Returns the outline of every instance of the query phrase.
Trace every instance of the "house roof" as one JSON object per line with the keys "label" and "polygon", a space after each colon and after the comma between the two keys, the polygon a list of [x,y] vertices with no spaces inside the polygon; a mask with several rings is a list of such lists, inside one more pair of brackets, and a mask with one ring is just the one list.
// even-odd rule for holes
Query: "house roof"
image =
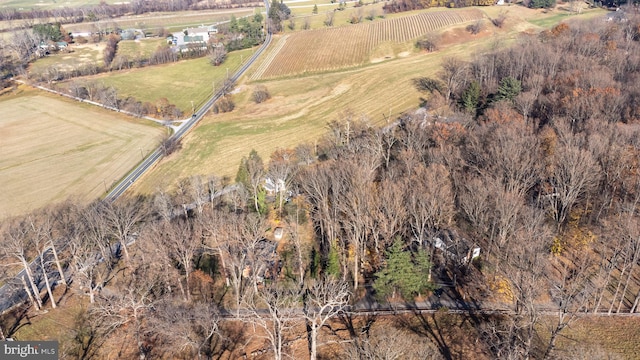
{"label": "house roof", "polygon": [[204,42],[204,38],[202,35],[198,35],[196,36],[186,36],[184,37],[184,41],[185,43],[194,42]]}

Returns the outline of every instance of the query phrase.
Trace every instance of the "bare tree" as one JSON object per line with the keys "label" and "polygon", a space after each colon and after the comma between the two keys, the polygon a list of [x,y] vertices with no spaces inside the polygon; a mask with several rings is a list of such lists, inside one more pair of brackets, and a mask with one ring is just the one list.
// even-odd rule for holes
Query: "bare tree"
{"label": "bare tree", "polygon": [[298,318],[296,314],[299,300],[300,300],[300,290],[297,288],[278,283],[260,288],[258,292],[253,294],[253,296],[245,297],[244,306],[245,312],[248,316],[242,320],[262,329],[263,335],[257,335],[265,338],[270,345],[274,360],[282,360],[285,355],[285,344],[290,333],[293,328],[298,322]]}
{"label": "bare tree", "polygon": [[450,101],[453,95],[458,93],[462,88],[466,80],[467,72],[467,65],[458,59],[452,58],[443,59],[443,68],[438,77],[444,82],[445,86],[445,93],[444,93],[446,101]]}
{"label": "bare tree", "polygon": [[209,60],[212,65],[217,66],[221,65],[226,59],[227,55],[227,52],[223,44],[219,43],[221,44],[216,44],[209,52]]}
{"label": "bare tree", "polygon": [[346,310],[351,293],[346,282],[330,277],[325,277],[318,280],[314,279],[306,286],[303,296],[303,312],[307,327],[310,356],[311,360],[317,359],[317,352],[319,331],[326,323],[329,319]]}
{"label": "bare tree", "polygon": [[196,224],[180,218],[177,218],[170,222],[162,222],[155,227],[156,236],[160,242],[164,243],[169,256],[184,272],[184,287],[181,281],[179,284],[184,296],[185,301],[191,300],[191,293],[189,285],[190,276],[194,268],[193,261],[197,254],[203,249],[201,229]]}
{"label": "bare tree", "polygon": [[171,346],[168,352],[173,356],[186,356],[201,359],[204,354],[207,358],[211,358],[212,354],[211,344],[212,340],[220,331],[220,318],[217,308],[212,304],[206,304],[200,303],[192,304],[188,304],[181,302],[175,303],[168,299],[160,302],[155,307],[156,316],[151,319],[153,330],[160,334],[163,338],[168,339]]}
{"label": "bare tree", "polygon": [[7,258],[16,259],[18,263],[12,265],[19,265],[23,268],[26,279],[22,276],[22,280],[25,285],[25,289],[31,298],[33,296],[35,308],[39,310],[43,306],[39,289],[36,283],[29,261],[27,253],[29,249],[29,223],[23,220],[16,219],[11,222],[7,222],[2,234],[3,242],[1,247],[2,255]]}
{"label": "bare tree", "polygon": [[549,189],[543,196],[546,201],[549,210],[558,227],[564,223],[576,203],[586,195],[599,183],[600,166],[594,160],[590,152],[578,148],[573,146],[565,146],[556,153],[557,157],[552,171],[548,179]]}
{"label": "bare tree", "polygon": [[108,229],[103,217],[101,203],[94,203],[82,210],[82,214],[77,226],[68,232],[68,238],[71,256],[71,266],[73,270],[74,285],[84,294],[88,295],[91,303],[95,302],[96,294],[112,279],[114,266],[116,261],[109,240]]}
{"label": "bare tree", "polygon": [[120,286],[107,294],[103,293],[98,298],[91,310],[92,315],[104,318],[108,333],[121,328],[131,332],[135,340],[138,356],[141,360],[146,358],[151,349],[144,330],[149,325],[146,320],[150,316],[150,312],[158,301],[157,295],[159,282],[155,279],[157,274],[148,273],[147,264],[140,264],[125,280]]}
{"label": "bare tree", "polygon": [[128,250],[128,245],[134,242],[137,235],[138,228],[140,224],[144,219],[146,215],[143,211],[145,210],[141,203],[141,199],[123,199],[116,203],[106,203],[103,209],[103,215],[109,227],[110,235],[114,237],[118,241],[127,261],[131,259]]}
{"label": "bare tree", "polygon": [[250,191],[253,198],[254,206],[255,211],[259,213],[261,212],[259,201],[259,193],[262,189],[262,184],[266,172],[261,158],[255,150],[250,151],[249,158],[243,158],[240,165],[236,179],[236,181],[242,184]]}
{"label": "bare tree", "polygon": [[355,341],[347,342],[343,345],[344,351],[344,358],[351,360],[360,360],[364,359],[371,360],[377,359],[394,360],[407,359],[440,360],[444,358],[434,347],[432,343],[421,337],[412,333],[408,333],[402,329],[391,326],[385,327],[376,326],[359,335]]}
{"label": "bare tree", "polygon": [[[409,215],[409,221],[414,237],[422,247],[424,239],[427,232],[432,233],[444,227],[451,225],[454,215],[454,210],[453,191],[448,170],[443,166],[439,164],[432,164],[427,167],[421,164],[412,170],[412,176],[410,177],[408,186],[411,190],[406,192],[405,197],[405,201]],[[417,197],[416,194],[422,194]]]}
{"label": "bare tree", "polygon": [[545,350],[544,357],[545,359],[550,357],[555,348],[558,337],[564,329],[577,319],[578,314],[587,310],[588,300],[592,297],[596,290],[593,284],[590,280],[593,276],[593,267],[598,261],[589,254],[577,252],[566,255],[569,257],[556,257],[552,263],[554,273],[548,276],[549,286],[550,292],[553,300],[558,307],[558,311],[557,320],[551,325],[549,340]]}
{"label": "bare tree", "polygon": [[298,170],[295,154],[291,151],[280,149],[272,153],[267,170],[267,174],[276,185],[276,189],[278,197],[278,215],[282,217],[282,208],[288,191],[290,191],[292,182]]}
{"label": "bare tree", "polygon": [[36,255],[39,260],[40,270],[45,283],[45,287],[49,296],[52,308],[56,308],[56,302],[52,290],[52,284],[49,278],[48,253],[50,249],[48,240],[52,231],[51,224],[47,219],[38,219],[41,221],[34,221],[32,217],[29,217],[27,221],[30,228],[30,239],[36,251]]}

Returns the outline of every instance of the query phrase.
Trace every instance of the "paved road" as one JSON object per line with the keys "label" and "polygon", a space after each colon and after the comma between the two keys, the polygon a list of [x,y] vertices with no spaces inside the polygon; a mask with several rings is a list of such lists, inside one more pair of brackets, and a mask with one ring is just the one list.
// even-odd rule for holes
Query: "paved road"
{"label": "paved road", "polygon": [[[146,172],[163,157],[163,153],[160,147],[150,154],[109,192],[104,200],[114,201],[124,193],[130,187]],[[172,140],[179,140],[202,119],[207,112],[211,109],[215,102],[224,95],[225,89],[223,88],[212,96],[200,109],[198,109],[191,119],[182,123],[171,137]],[[270,44],[272,39],[272,34],[268,29],[267,34],[264,42],[261,46],[249,59],[230,79],[234,82],[238,80]],[[264,0],[267,14],[269,10],[269,1]]]}

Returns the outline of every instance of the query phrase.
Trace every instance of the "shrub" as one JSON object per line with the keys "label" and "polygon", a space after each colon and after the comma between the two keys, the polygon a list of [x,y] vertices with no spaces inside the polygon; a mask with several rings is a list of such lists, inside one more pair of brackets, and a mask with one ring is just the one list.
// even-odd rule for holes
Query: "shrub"
{"label": "shrub", "polygon": [[471,24],[466,27],[466,30],[472,34],[478,34],[481,30],[482,32],[482,22],[483,21],[479,20]]}
{"label": "shrub", "polygon": [[423,37],[417,40],[416,45],[417,48],[424,50],[428,52],[432,52],[437,50],[440,39],[439,35],[435,34],[428,34]]}
{"label": "shrub", "polygon": [[502,28],[506,19],[506,14],[503,12],[501,12],[498,17],[491,20],[494,26],[499,27],[497,28]]}
{"label": "shrub", "polygon": [[219,113],[224,113],[233,111],[235,107],[235,103],[233,101],[230,96],[225,96],[223,97],[217,101],[213,108],[214,113],[218,114]]}
{"label": "shrub", "polygon": [[261,85],[259,85],[254,88],[254,90],[252,94],[252,100],[256,103],[261,103],[271,98],[270,94],[268,90],[265,86]]}
{"label": "shrub", "polygon": [[217,66],[221,65],[226,59],[227,55],[227,52],[224,46],[215,46],[210,52],[209,56],[209,60],[212,65]]}

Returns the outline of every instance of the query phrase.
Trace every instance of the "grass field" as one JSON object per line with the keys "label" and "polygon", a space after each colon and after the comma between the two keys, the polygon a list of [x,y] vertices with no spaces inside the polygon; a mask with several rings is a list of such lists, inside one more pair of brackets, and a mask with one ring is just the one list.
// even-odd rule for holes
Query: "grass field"
{"label": "grass field", "polygon": [[70,197],[83,201],[88,201],[101,196],[107,188],[127,173],[141,158],[141,152],[148,152],[156,147],[165,131],[159,126],[131,119],[88,105],[75,102],[37,91],[20,87],[16,94],[0,96],[3,111],[0,120],[0,155],[0,186],[3,194],[0,198],[0,218],[29,211],[47,204],[58,202]]}
{"label": "grass field", "polygon": [[147,101],[155,103],[160,98],[167,98],[173,104],[184,111],[191,110],[191,101],[193,100],[196,107],[202,105],[212,94],[213,84],[219,89],[227,75],[227,68],[230,75],[240,66],[240,61],[246,61],[256,49],[246,49],[229,53],[226,61],[220,66],[212,66],[207,57],[162,65],[109,73],[98,75],[89,79],[101,81],[106,85],[115,87],[120,97],[131,96],[141,101]]}
{"label": "grass field", "polygon": [[167,13],[152,13],[134,16],[126,16],[106,21],[94,22],[85,22],[77,24],[68,24],[64,26],[67,31],[74,32],[93,31],[98,27],[118,27],[122,29],[133,28],[137,28],[151,32],[155,29],[164,28],[170,31],[179,31],[187,27],[199,26],[203,24],[212,24],[218,22],[229,20],[232,15],[239,17],[253,14],[255,10],[252,8],[238,8],[240,9],[220,10],[190,11]]}

